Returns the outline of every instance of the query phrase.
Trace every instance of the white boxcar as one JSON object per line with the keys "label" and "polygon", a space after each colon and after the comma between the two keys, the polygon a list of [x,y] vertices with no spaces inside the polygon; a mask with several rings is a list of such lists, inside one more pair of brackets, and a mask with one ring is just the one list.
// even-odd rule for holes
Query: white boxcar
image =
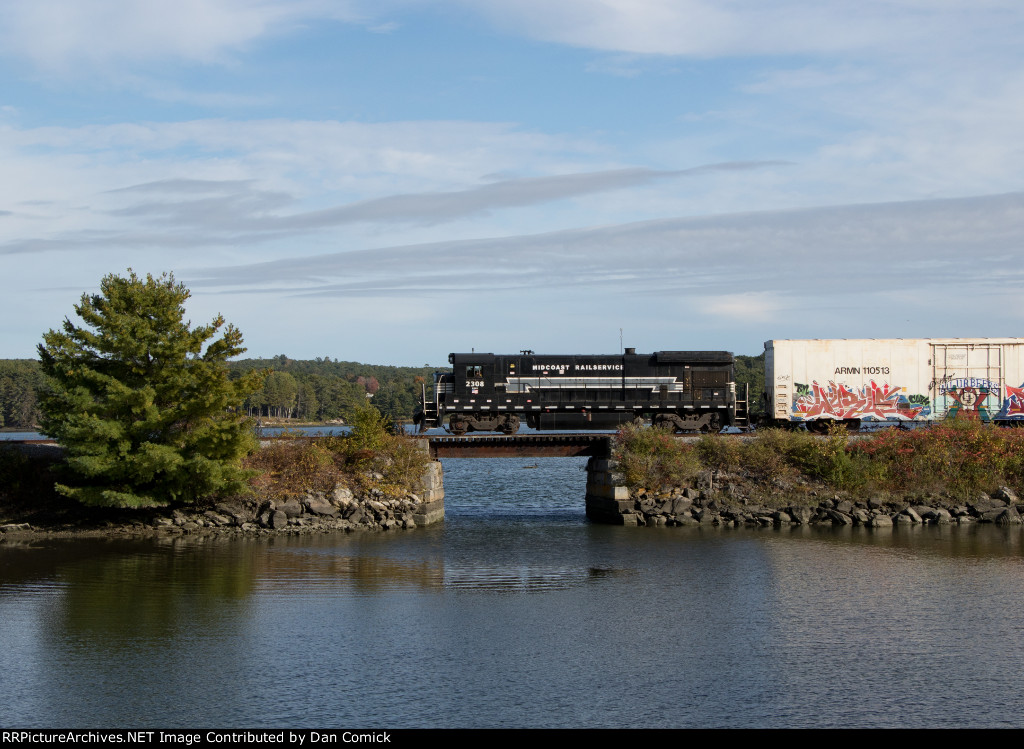
{"label": "white boxcar", "polygon": [[826,421],[865,422],[928,421],[955,415],[1002,423],[1024,419],[1024,338],[897,339],[773,340],[765,342],[765,395],[767,412],[776,421],[809,422],[809,426],[824,426]]}

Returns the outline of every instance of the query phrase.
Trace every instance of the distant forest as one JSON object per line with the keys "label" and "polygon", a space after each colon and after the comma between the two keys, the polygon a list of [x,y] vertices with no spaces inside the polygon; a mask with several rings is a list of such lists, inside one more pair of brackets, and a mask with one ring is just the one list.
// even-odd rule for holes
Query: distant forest
{"label": "distant forest", "polygon": [[[251,417],[291,419],[306,422],[349,421],[354,410],[368,401],[389,418],[395,420],[410,419],[418,403],[422,385],[432,388],[434,368],[428,367],[398,367],[333,360],[327,357],[310,360],[296,360],[280,355],[270,359],[247,359],[229,363],[230,374],[234,378],[254,369],[269,371],[263,387],[246,401],[245,407]],[[14,359],[0,361],[0,428],[33,428],[38,422],[36,391],[44,382],[37,360]],[[751,415],[763,413],[761,397],[764,373],[764,354],[757,356],[736,356],[735,374],[738,386],[748,383]]]}
{"label": "distant forest", "polygon": [[[244,404],[250,416],[271,417],[312,422],[350,420],[351,415],[361,404],[370,403],[393,420],[410,419],[419,400],[422,383],[432,387],[434,369],[430,367],[397,367],[333,360],[328,357],[311,360],[296,360],[280,355],[270,359],[248,359],[228,363],[230,374],[233,378],[255,369],[269,371],[263,389],[253,394]],[[44,382],[37,360],[0,360],[0,428],[33,428],[38,422],[36,391]]]}

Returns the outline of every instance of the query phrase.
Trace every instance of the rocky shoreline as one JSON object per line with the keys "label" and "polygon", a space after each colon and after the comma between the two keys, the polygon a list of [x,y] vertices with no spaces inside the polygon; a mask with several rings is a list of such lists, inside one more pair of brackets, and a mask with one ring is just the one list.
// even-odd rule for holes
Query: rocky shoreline
{"label": "rocky shoreline", "polygon": [[1024,505],[1015,491],[1005,486],[990,494],[982,493],[967,501],[938,496],[918,497],[856,497],[832,492],[806,482],[790,486],[758,484],[745,475],[706,470],[688,487],[663,487],[656,491],[624,487],[613,460],[592,459],[588,467],[587,514],[593,521],[634,526],[674,526],[697,525],[737,526],[825,525],[840,526],[891,527],[896,525],[994,523],[1000,525],[1021,525]]}
{"label": "rocky shoreline", "polygon": [[[341,483],[329,492],[308,492],[302,497],[267,497],[258,495],[228,499],[208,506],[192,507],[131,509],[87,508],[52,493],[44,500],[0,506],[0,541],[29,535],[55,537],[214,535],[234,536],[259,536],[360,530],[375,531],[410,530],[438,522],[444,519],[443,473],[440,462],[432,461],[416,491],[390,497],[377,488],[358,495]],[[47,465],[53,462],[57,453],[52,450],[32,455],[37,475],[45,475]],[[36,496],[45,496],[40,489]]]}

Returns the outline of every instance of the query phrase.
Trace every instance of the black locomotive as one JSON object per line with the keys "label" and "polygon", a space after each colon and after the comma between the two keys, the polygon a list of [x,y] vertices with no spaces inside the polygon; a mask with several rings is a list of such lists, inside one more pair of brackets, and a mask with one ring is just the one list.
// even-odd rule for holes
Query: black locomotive
{"label": "black locomotive", "polygon": [[513,435],[523,422],[536,429],[613,429],[625,422],[640,418],[650,419],[655,425],[673,426],[678,431],[718,431],[725,426],[747,426],[746,393],[738,398],[733,374],[734,354],[722,351],[662,351],[641,355],[629,347],[620,355],[537,355],[528,350],[514,355],[463,353],[448,355],[453,371],[435,374],[433,401],[428,399],[426,385],[414,418],[421,431],[443,425],[447,415],[449,431],[460,436],[468,431],[498,431]]}

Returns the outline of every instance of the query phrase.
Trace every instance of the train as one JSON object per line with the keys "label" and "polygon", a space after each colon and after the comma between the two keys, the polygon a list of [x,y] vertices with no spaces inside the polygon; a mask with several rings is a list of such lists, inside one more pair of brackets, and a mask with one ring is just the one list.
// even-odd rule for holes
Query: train
{"label": "train", "polygon": [[422,431],[443,425],[446,416],[450,433],[460,435],[470,431],[496,431],[512,435],[524,424],[538,430],[609,429],[639,418],[682,431],[716,432],[727,426],[747,424],[746,390],[738,397],[734,374],[734,355],[725,351],[661,351],[640,355],[631,347],[616,355],[538,355],[529,349],[510,356],[487,353],[450,353],[451,372],[436,373],[431,400],[425,385],[414,420]]}
{"label": "train", "polygon": [[[657,351],[645,354],[628,347],[618,355],[539,355],[528,349],[512,355],[450,353],[451,372],[436,372],[431,392],[424,385],[414,419],[421,431],[440,426],[457,435],[475,431],[515,434],[523,424],[538,430],[577,430],[612,429],[637,418],[681,432],[745,431],[752,428],[748,387],[735,382],[735,356],[729,351]],[[764,413],[759,425],[823,431],[837,423],[856,430],[867,424],[915,424],[956,416],[1011,426],[1024,426],[1024,338],[937,338],[929,339],[774,339],[765,342],[765,379],[760,398]]]}

